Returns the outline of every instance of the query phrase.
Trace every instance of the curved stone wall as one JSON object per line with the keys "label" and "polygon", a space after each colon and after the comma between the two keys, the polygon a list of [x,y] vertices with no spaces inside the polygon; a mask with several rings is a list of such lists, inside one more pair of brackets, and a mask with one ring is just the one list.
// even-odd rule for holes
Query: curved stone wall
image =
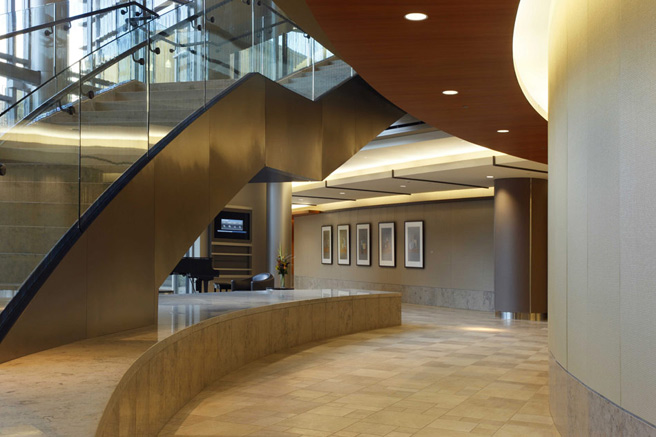
{"label": "curved stone wall", "polygon": [[[604,399],[617,406],[617,414],[629,417],[637,416],[650,423],[656,423],[656,325],[652,322],[656,307],[656,269],[653,262],[656,257],[656,195],[654,176],[656,132],[656,83],[653,78],[656,67],[656,3],[636,0],[556,0],[550,29],[549,178],[549,320],[550,350],[558,364],[551,376],[554,380],[573,378],[585,387],[591,399]],[[571,420],[565,428],[559,420],[562,435],[586,435],[597,429],[602,416],[591,411],[604,403],[582,401],[576,390],[562,390],[556,382],[553,395],[562,399],[551,403],[555,420],[563,409]]]}
{"label": "curved stone wall", "polygon": [[177,411],[213,381],[247,363],[278,351],[310,342],[367,330],[399,325],[401,321],[401,295],[396,293],[368,294],[283,303],[233,312],[206,320],[169,337],[153,346],[134,363],[122,378],[109,401],[96,432],[97,436],[155,436]]}

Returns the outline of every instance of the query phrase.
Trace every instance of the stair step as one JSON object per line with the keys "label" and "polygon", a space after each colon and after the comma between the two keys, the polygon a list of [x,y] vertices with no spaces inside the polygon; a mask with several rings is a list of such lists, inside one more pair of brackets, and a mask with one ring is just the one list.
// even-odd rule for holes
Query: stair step
{"label": "stair step", "polygon": [[0,226],[0,253],[24,253],[43,254],[48,253],[55,244],[64,234],[69,228],[65,227],[29,226]]}
{"label": "stair step", "polygon": [[[226,88],[212,88],[207,90],[207,94],[204,90],[185,90],[151,91],[150,96],[150,102],[165,102],[169,101],[174,102],[178,101],[197,102],[199,106],[203,104],[206,98],[211,98],[223,91]],[[117,92],[114,101],[137,101],[146,102],[146,92]]]}
{"label": "stair step", "polygon": [[218,80],[201,81],[183,82],[172,82],[154,83],[150,85],[151,92],[156,91],[169,91],[192,90],[204,90],[206,86],[209,89],[224,89],[237,81],[233,79],[222,79]]}
{"label": "stair step", "polygon": [[[130,111],[146,111],[146,102],[142,100],[120,100],[118,101],[95,102],[92,108],[85,108],[87,113],[91,110],[95,112],[110,111],[117,111],[121,110]],[[166,100],[159,100],[151,101],[151,110],[186,110],[192,112],[199,108],[199,103],[192,100],[186,99],[172,100],[168,99]]]}

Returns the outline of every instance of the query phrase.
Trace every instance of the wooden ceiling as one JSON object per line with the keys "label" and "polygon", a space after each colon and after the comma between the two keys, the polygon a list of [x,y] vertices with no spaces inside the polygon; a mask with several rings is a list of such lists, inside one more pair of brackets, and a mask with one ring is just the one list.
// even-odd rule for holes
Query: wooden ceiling
{"label": "wooden ceiling", "polygon": [[[514,70],[512,55],[513,30],[519,0],[329,0],[305,0],[314,17],[344,60],[381,94],[405,111],[437,128],[473,143],[519,157],[547,163],[547,123],[530,105],[521,91]],[[412,22],[403,18],[409,12],[423,12],[429,16],[426,21]],[[442,95],[443,90],[458,90],[457,96]],[[510,133],[496,133],[501,129],[508,129]]]}

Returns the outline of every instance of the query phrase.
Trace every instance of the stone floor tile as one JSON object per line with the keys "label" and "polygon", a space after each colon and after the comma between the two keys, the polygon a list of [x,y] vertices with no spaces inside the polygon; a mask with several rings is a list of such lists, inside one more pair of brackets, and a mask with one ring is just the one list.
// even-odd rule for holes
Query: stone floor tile
{"label": "stone floor tile", "polygon": [[[499,436],[557,436],[550,417],[548,398],[547,324],[538,322],[503,322],[486,313],[404,305],[403,314],[404,325],[341,337],[298,347],[258,360],[216,381],[181,410],[164,429],[162,435],[239,435],[248,431],[254,436],[287,437],[292,436],[381,437],[492,435]],[[217,431],[217,423],[226,427]]]}

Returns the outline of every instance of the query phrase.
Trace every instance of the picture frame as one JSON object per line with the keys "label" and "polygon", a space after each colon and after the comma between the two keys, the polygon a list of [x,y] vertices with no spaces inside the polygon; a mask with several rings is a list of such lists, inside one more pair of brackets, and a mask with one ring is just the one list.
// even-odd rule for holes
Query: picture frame
{"label": "picture frame", "polygon": [[338,253],[338,257],[337,257],[339,265],[350,265],[350,225],[345,224],[343,225],[338,225],[337,228]]}
{"label": "picture frame", "polygon": [[424,221],[406,221],[404,224],[404,239],[405,243],[404,246],[405,262],[404,264],[406,268],[417,268],[424,269]]}
{"label": "picture frame", "polygon": [[378,225],[378,239],[379,267],[395,267],[395,222],[380,222]]}
{"label": "picture frame", "polygon": [[356,265],[363,266],[371,266],[371,227],[369,223],[356,224]]}
{"label": "picture frame", "polygon": [[332,264],[332,226],[326,225],[321,227],[321,264]]}

